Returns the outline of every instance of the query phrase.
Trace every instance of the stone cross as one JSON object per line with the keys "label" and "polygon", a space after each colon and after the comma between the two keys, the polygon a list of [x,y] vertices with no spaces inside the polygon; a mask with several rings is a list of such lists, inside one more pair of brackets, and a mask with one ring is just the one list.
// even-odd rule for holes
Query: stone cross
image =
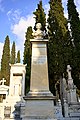
{"label": "stone cross", "polygon": [[67,67],[68,79],[72,79],[71,73],[72,67],[71,69],[70,65],[67,65]]}
{"label": "stone cross", "polygon": [[43,39],[43,36],[45,36],[43,31],[41,29],[42,25],[41,27],[41,23],[37,23],[36,26],[36,28],[37,30],[31,34],[33,35],[35,39]]}
{"label": "stone cross", "polygon": [[0,82],[0,84],[1,82],[3,86],[6,81],[4,78],[3,78]]}

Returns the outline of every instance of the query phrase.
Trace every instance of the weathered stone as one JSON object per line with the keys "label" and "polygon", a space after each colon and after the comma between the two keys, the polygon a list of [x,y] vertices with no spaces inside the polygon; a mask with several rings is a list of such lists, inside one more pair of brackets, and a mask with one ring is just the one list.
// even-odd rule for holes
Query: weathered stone
{"label": "weathered stone", "polygon": [[[47,44],[48,40],[46,39],[42,39],[42,35],[42,31],[41,31],[38,29],[39,30],[34,33],[34,39],[32,39],[30,40],[32,44],[32,52],[31,69],[31,73],[30,86],[30,90],[28,94],[23,98],[26,100],[25,104],[24,108],[25,106],[25,113],[22,117],[22,120],[24,120],[35,119],[33,120],[39,119],[43,120],[44,119],[53,120],[55,119],[54,112],[54,102],[53,102],[55,98],[49,90],[49,86],[48,71],[47,54]],[[40,31],[41,33],[39,33]],[[23,110],[23,107],[22,108]]]}

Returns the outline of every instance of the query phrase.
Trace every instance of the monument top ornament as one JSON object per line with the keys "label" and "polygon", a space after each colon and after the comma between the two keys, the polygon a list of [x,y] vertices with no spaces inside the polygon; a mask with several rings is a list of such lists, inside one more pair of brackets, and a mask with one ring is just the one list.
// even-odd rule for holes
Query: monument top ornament
{"label": "monument top ornament", "polygon": [[32,34],[35,40],[36,39],[43,39],[43,38],[45,35],[43,31],[41,29],[42,25],[41,27],[41,23],[37,23],[36,25],[36,29],[38,29],[34,32]]}
{"label": "monument top ornament", "polygon": [[68,79],[72,79],[71,73],[72,67],[71,69],[70,65],[67,65],[67,67]]}

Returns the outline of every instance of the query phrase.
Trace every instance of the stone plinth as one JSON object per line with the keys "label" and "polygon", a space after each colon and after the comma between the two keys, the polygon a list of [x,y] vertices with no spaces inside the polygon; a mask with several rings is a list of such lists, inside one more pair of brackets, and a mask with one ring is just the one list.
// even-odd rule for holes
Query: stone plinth
{"label": "stone plinth", "polygon": [[29,97],[29,96],[24,99],[27,101],[25,105],[25,110],[24,119],[26,116],[26,119],[31,119],[29,118],[36,119],[50,119],[54,118],[54,113],[53,108],[54,104],[53,101],[53,97],[51,98],[50,96],[50,98],[45,96],[45,97],[42,96],[38,97],[40,96],[36,97],[38,96],[32,97],[34,96],[30,97],[32,96]]}

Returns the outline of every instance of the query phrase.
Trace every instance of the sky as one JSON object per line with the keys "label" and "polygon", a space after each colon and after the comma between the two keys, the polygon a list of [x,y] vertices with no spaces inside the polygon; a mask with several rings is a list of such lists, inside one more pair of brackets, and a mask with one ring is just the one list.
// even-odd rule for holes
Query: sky
{"label": "sky", "polygon": [[[16,53],[19,49],[21,53],[21,61],[23,61],[23,55],[24,47],[25,37],[25,33],[27,30],[28,26],[30,26],[34,27],[35,21],[33,13],[37,8],[37,4],[39,3],[39,0],[0,0],[0,62],[1,60],[3,51],[3,47],[6,36],[8,35],[10,40],[10,47],[12,47],[13,40],[14,42],[15,40],[16,48]],[[48,2],[50,1],[48,0],[42,0],[43,6],[44,9],[46,14],[48,14],[49,6]],[[66,4],[67,6],[67,0],[62,0],[62,2],[64,9],[64,13],[67,18],[67,9]],[[80,13],[80,0],[74,0],[77,7],[78,12]]]}

